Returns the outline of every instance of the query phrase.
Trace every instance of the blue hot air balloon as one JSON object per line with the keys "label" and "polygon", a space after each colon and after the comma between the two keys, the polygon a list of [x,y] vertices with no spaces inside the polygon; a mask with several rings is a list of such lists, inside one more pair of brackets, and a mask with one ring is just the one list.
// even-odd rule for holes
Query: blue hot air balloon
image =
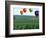
{"label": "blue hot air balloon", "polygon": [[35,12],[35,16],[39,16],[39,11],[37,9]]}

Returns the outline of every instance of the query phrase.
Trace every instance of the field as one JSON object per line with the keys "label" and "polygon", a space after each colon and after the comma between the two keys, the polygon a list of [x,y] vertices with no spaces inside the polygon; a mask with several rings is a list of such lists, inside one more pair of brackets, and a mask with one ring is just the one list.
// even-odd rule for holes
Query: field
{"label": "field", "polygon": [[14,15],[14,19],[13,17],[14,21],[14,28],[12,29],[16,30],[14,29],[18,30],[29,29],[39,29],[39,17],[33,16],[29,16],[19,15],[21,16],[17,15]]}

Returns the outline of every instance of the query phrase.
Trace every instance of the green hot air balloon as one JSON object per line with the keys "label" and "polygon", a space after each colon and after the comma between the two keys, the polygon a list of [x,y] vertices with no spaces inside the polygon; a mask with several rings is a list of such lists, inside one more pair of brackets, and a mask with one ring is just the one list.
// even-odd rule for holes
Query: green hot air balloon
{"label": "green hot air balloon", "polygon": [[33,9],[29,8],[29,11],[32,12],[32,10]]}

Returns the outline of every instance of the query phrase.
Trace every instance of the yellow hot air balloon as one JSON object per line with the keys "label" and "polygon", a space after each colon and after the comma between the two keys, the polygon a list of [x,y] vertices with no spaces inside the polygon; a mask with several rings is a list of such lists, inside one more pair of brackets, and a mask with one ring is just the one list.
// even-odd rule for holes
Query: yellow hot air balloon
{"label": "yellow hot air balloon", "polygon": [[21,10],[20,9],[20,14],[23,15],[23,11]]}

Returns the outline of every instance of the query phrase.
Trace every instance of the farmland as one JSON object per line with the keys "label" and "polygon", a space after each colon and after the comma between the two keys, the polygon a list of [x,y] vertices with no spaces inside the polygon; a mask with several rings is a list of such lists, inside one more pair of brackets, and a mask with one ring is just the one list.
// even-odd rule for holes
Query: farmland
{"label": "farmland", "polygon": [[14,28],[12,29],[16,30],[14,29],[18,30],[29,29],[39,29],[39,17],[37,16],[38,17],[34,16],[30,16],[20,15],[14,15],[14,19],[13,17],[14,21],[14,26],[13,24]]}

